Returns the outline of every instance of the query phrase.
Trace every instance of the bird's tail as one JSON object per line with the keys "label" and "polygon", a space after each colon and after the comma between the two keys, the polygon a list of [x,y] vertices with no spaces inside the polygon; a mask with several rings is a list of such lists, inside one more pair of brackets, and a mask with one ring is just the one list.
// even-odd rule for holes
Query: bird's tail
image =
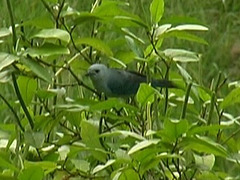
{"label": "bird's tail", "polygon": [[160,80],[153,80],[151,84],[152,84],[152,86],[156,88],[156,87],[171,88],[177,88],[177,86],[178,85],[174,84],[174,82],[167,80],[164,79]]}

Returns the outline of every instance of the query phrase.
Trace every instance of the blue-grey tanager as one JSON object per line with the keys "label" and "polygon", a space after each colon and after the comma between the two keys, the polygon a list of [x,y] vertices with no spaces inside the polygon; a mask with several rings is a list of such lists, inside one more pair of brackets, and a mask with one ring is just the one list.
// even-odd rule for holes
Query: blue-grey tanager
{"label": "blue-grey tanager", "polygon": [[[138,73],[120,69],[109,68],[106,66],[102,64],[94,64],[89,67],[87,74],[90,77],[93,84],[96,89],[99,93],[104,93],[106,96],[111,97],[126,97],[131,96],[136,94],[140,85],[140,83],[147,82],[147,80],[146,76],[139,74]],[[171,81],[165,80],[152,80],[151,82],[151,86],[156,87],[166,87],[171,88],[176,87]]]}

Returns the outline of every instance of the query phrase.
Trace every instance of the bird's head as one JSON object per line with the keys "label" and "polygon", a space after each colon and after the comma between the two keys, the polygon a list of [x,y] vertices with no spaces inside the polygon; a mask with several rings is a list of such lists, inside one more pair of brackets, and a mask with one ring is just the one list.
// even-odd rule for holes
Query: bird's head
{"label": "bird's head", "polygon": [[108,68],[105,65],[101,64],[95,64],[91,65],[88,69],[87,76],[89,76],[92,80],[96,82],[96,81],[100,81],[105,79],[106,77],[107,79],[107,72]]}

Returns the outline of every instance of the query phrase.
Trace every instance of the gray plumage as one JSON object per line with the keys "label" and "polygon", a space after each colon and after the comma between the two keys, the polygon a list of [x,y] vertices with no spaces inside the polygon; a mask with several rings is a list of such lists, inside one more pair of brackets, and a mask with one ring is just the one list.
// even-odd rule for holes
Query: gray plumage
{"label": "gray plumage", "polygon": [[[136,94],[141,83],[145,82],[146,84],[147,80],[146,76],[133,72],[119,69],[109,68],[106,66],[102,64],[94,64],[89,67],[87,75],[90,77],[93,84],[96,89],[99,93],[103,92],[106,96],[111,97],[124,97],[131,96]],[[170,81],[166,80],[165,80],[152,80],[150,84],[154,87],[165,87],[172,88],[176,86]]]}

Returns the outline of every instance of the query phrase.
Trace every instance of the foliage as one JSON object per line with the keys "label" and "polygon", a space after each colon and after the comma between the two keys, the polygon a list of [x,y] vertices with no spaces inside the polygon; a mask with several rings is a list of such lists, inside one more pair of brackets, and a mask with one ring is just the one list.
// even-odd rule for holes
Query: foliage
{"label": "foliage", "polygon": [[[90,9],[82,9],[70,1],[43,0],[35,2],[42,10],[40,16],[22,21],[17,21],[10,0],[6,0],[6,5],[10,19],[10,24],[0,29],[1,46],[3,47],[0,53],[0,83],[2,88],[0,92],[2,119],[0,123],[0,160],[1,178],[26,180],[35,179],[141,179],[238,179],[239,165],[239,145],[237,139],[239,131],[239,118],[229,113],[231,107],[239,103],[240,88],[236,87],[224,97],[221,90],[226,86],[226,78],[220,73],[209,88],[195,82],[187,67],[191,62],[195,66],[202,63],[202,55],[198,52],[190,51],[186,48],[164,48],[164,44],[170,38],[183,40],[204,46],[208,45],[207,41],[201,37],[201,32],[205,32],[209,29],[199,23],[188,22],[188,18],[175,19],[175,23],[165,22],[162,18],[166,10],[164,0],[154,0],[147,3],[147,11],[143,10],[141,15],[133,12],[131,3],[127,3],[123,1],[97,0],[87,5]],[[147,84],[141,84],[136,96],[126,99],[106,98],[95,91],[85,74],[88,67],[95,62],[107,63],[110,67],[127,68],[145,74],[149,77],[171,79],[180,88],[172,89],[155,89]],[[142,8],[144,1],[139,1]]]}

